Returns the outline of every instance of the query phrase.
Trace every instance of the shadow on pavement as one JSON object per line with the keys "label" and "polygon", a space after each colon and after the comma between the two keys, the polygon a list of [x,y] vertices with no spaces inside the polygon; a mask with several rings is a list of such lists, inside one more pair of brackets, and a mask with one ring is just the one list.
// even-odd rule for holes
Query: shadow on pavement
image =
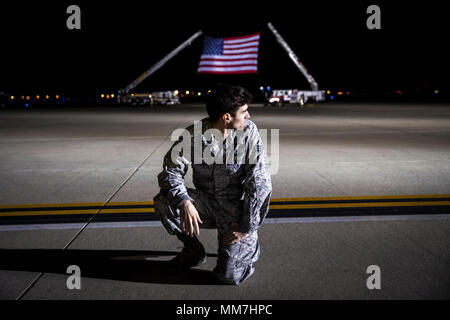
{"label": "shadow on pavement", "polygon": [[[39,272],[64,274],[68,276],[73,273],[67,273],[68,266],[73,265],[79,266],[83,277],[136,282],[170,284],[215,285],[221,284],[210,271],[194,269],[178,273],[168,270],[166,261],[151,260],[151,258],[166,256],[175,256],[178,252],[162,251],[138,251],[116,250],[73,250],[51,249],[0,249],[0,269],[7,270]],[[208,257],[217,257],[217,254],[207,254]]]}

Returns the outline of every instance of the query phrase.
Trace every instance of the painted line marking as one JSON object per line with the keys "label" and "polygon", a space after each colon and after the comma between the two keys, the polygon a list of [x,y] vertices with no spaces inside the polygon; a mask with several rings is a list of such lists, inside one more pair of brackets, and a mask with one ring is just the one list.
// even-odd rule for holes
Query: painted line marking
{"label": "painted line marking", "polygon": [[[374,208],[419,207],[426,207],[435,206],[437,207],[450,206],[450,194],[440,194],[436,195],[420,195],[398,196],[375,196],[353,197],[328,197],[306,198],[273,198],[269,206],[269,210],[290,210],[313,209],[364,208]],[[26,205],[16,205],[0,206],[0,218],[7,217],[60,216],[93,215],[97,213],[106,215],[111,214],[142,214],[155,212],[153,200],[148,202],[118,202],[110,203],[103,207],[101,203],[46,204]],[[327,203],[311,203],[311,202],[331,201]],[[332,202],[333,201],[349,201],[344,203]]]}
{"label": "painted line marking", "polygon": [[[412,221],[435,220],[450,220],[450,215],[446,214],[434,214],[430,215],[401,215],[379,216],[367,216],[323,217],[312,217],[300,218],[296,217],[292,218],[266,218],[263,224],[275,224],[298,223],[317,223],[340,222],[365,222],[388,221]],[[52,230],[75,229],[79,229],[84,223],[58,223],[56,224],[38,224],[16,225],[0,225],[0,231],[19,231],[42,230]],[[134,222],[92,222],[86,229],[98,229],[109,228],[113,229],[118,228],[131,228],[154,227],[162,227],[162,223],[159,221],[138,221]]]}

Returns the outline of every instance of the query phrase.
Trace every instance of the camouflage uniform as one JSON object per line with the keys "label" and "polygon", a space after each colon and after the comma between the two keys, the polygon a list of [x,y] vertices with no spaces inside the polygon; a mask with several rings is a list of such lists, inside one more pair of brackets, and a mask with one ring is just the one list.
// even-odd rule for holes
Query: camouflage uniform
{"label": "camouflage uniform", "polygon": [[[201,140],[197,139],[197,145],[201,143],[202,152],[209,147],[212,155],[222,158],[222,162],[217,161],[211,164],[206,164],[204,160],[200,163],[194,159],[195,145],[194,124],[187,128],[191,136],[191,154],[185,150],[175,151],[176,162],[172,162],[172,150],[183,141],[182,137],[174,144],[164,158],[163,170],[158,176],[158,181],[161,191],[154,199],[155,212],[159,215],[164,226],[170,234],[182,233],[180,225],[179,204],[186,199],[191,200],[198,212],[203,224],[198,224],[202,228],[217,228],[219,245],[217,265],[213,272],[222,282],[233,284],[239,284],[254,273],[253,263],[258,259],[260,250],[257,231],[267,214],[272,190],[269,168],[261,139],[256,125],[251,121],[247,119],[243,132],[234,131],[223,143],[222,149],[217,140],[205,135],[205,131],[212,127],[209,118],[201,119]],[[221,246],[222,235],[227,232],[233,222],[238,222],[240,231],[250,235],[246,238],[231,245]],[[196,189],[186,188],[184,184],[184,177],[190,163],[193,169],[193,182]],[[257,161],[248,161],[251,155],[256,156]]]}

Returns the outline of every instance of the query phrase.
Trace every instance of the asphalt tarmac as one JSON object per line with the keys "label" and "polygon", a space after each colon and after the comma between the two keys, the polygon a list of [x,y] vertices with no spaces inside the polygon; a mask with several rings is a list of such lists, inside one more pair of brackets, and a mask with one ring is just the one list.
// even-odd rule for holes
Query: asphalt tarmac
{"label": "asphalt tarmac", "polygon": [[[160,267],[180,251],[181,245],[176,238],[167,234],[155,217],[152,200],[159,191],[156,176],[160,172],[163,157],[170,147],[172,130],[186,127],[207,115],[202,105],[191,105],[151,108],[144,107],[0,110],[0,299],[211,299],[215,300],[250,299],[449,299],[450,292],[450,104],[426,104],[323,103],[301,109],[292,106],[276,107],[249,106],[251,120],[270,133],[266,146],[272,167],[273,197],[268,218],[260,230],[261,257],[255,265],[256,272],[249,280],[238,286],[220,285],[210,274],[217,258],[216,230],[201,229],[200,237],[208,254],[207,263],[183,274],[168,274]],[[81,289],[68,289],[70,264],[80,266]],[[185,184],[193,187],[189,169]]]}

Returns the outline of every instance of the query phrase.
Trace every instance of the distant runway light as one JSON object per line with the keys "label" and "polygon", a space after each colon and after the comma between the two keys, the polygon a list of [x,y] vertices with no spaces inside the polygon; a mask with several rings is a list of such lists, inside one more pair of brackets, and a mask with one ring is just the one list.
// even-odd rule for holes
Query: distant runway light
{"label": "distant runway light", "polygon": [[23,96],[21,96],[22,101],[25,97]]}
{"label": "distant runway light", "polygon": [[38,95],[37,94],[36,99],[39,99],[41,97]]}
{"label": "distant runway light", "polygon": [[109,93],[107,96],[106,94],[106,99],[109,99],[110,97]]}
{"label": "distant runway light", "polygon": [[329,94],[331,93],[328,89],[326,93]]}
{"label": "distant runway light", "polygon": [[59,99],[59,95],[56,95],[56,99]]}
{"label": "distant runway light", "polygon": [[25,107],[28,107],[28,104],[26,102]]}
{"label": "distant runway light", "polygon": [[49,99],[49,95],[44,96],[47,98],[45,99]]}
{"label": "distant runway light", "polygon": [[15,97],[13,96],[11,96],[11,100],[14,100]]}
{"label": "distant runway light", "polygon": [[106,96],[103,94],[101,94],[101,98],[104,98]]}
{"label": "distant runway light", "polygon": [[30,100],[30,97],[28,96],[27,95],[26,100]]}
{"label": "distant runway light", "polygon": [[201,92],[198,92],[198,96],[201,96]]}
{"label": "distant runway light", "polygon": [[187,96],[189,93],[188,89],[185,93],[186,93]]}
{"label": "distant runway light", "polygon": [[176,89],[174,92],[175,95],[178,95],[179,93],[178,89],[177,91]]}
{"label": "distant runway light", "polygon": [[333,100],[334,98],[334,96],[329,96],[331,97],[329,98]]}
{"label": "distant runway light", "polygon": [[111,98],[114,98],[114,94],[111,94]]}
{"label": "distant runway light", "polygon": [[437,94],[439,93],[439,90],[435,90],[434,93]]}

